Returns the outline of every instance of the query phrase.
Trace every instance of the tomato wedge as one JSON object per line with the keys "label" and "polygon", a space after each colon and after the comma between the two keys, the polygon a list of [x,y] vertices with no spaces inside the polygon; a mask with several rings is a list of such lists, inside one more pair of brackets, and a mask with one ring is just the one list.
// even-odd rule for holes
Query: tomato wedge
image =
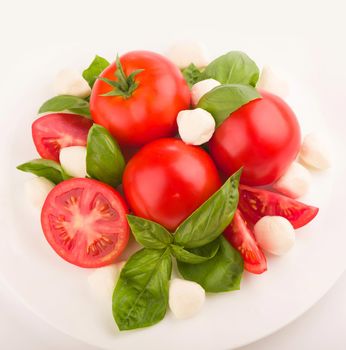
{"label": "tomato wedge", "polygon": [[34,143],[39,154],[42,158],[54,160],[59,162],[60,149],[64,147],[75,146],[85,146],[87,142],[88,131],[92,125],[92,121],[79,115],[63,113],[52,113],[38,118],[32,125],[32,135]]}
{"label": "tomato wedge", "polygon": [[290,221],[294,228],[298,228],[303,226],[310,222],[317,214],[319,210],[317,207],[310,206],[285,196],[269,191],[255,188],[243,185],[240,185],[239,190],[239,208],[246,220],[252,224],[254,224],[262,217],[267,215],[278,216],[282,216]]}
{"label": "tomato wedge", "polygon": [[267,264],[265,256],[261,249],[256,242],[255,237],[249,226],[243,218],[239,210],[237,209],[231,224],[228,226],[224,232],[224,235],[234,248],[238,250],[241,254],[244,260],[244,268],[248,271],[255,274],[261,274],[267,270]]}
{"label": "tomato wedge", "polygon": [[122,253],[126,246],[129,238],[129,228],[126,217],[128,211],[124,201],[118,192],[111,187],[98,181],[85,178],[75,178],[60,183],[50,192],[44,204],[41,215],[41,224],[46,238],[54,250],[65,260],[80,267],[100,267],[111,263]]}

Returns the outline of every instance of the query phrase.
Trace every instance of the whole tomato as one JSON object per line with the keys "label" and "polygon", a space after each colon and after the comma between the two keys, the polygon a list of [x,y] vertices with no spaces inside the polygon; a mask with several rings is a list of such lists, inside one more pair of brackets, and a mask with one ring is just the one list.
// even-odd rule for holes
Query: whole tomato
{"label": "whole tomato", "polygon": [[219,168],[228,176],[243,166],[241,182],[250,185],[267,185],[281,177],[288,167],[296,157],[299,151],[301,142],[300,127],[293,111],[280,97],[261,90],[262,98],[254,100],[243,106],[229,116],[216,130],[209,144],[211,155]]}
{"label": "whole tomato", "polygon": [[222,185],[216,168],[210,156],[201,148],[186,144],[180,140],[172,138],[167,138],[154,141],[146,145],[130,160],[125,169],[123,180],[124,193],[130,206],[136,215],[159,223],[170,230],[175,230],[181,222],[203,203]]}
{"label": "whole tomato", "polygon": [[172,136],[177,132],[176,118],[179,111],[190,107],[190,91],[179,69],[166,58],[156,53],[145,51],[134,51],[126,54],[103,71],[100,78],[94,83],[90,99],[90,108],[92,117],[94,121],[108,129],[122,146],[140,146],[159,138]]}

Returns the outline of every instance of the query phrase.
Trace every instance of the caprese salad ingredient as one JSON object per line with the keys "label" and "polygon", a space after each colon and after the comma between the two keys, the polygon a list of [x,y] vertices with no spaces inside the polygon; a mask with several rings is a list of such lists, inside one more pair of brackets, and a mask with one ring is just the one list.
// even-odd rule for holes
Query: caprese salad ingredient
{"label": "caprese salad ingredient", "polygon": [[91,92],[91,89],[88,83],[77,71],[69,69],[64,69],[58,73],[55,79],[54,87],[57,95],[69,95],[76,96],[81,98],[85,98],[89,96]]}
{"label": "caprese salad ingredient", "polygon": [[289,95],[289,89],[287,81],[277,74],[275,70],[269,66],[265,65],[262,69],[256,88],[272,93],[279,96],[284,99]]}
{"label": "caprese salad ingredient", "polygon": [[198,103],[202,96],[203,96],[214,88],[220,85],[220,82],[214,79],[209,78],[198,82],[192,86],[191,91],[191,100],[192,104],[194,107],[198,105]]}
{"label": "caprese salad ingredient", "polygon": [[86,164],[86,146],[70,146],[68,147],[61,148],[59,157],[60,163],[63,169],[69,176],[74,177],[87,177]]}

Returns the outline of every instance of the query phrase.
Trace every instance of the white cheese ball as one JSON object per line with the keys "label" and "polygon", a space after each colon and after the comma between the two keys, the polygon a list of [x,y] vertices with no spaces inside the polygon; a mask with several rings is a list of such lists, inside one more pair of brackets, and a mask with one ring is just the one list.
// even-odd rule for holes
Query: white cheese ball
{"label": "white cheese ball", "polygon": [[208,112],[200,108],[196,108],[198,109],[181,111],[178,113],[177,120],[179,134],[182,140],[187,144],[196,145],[200,145],[209,141],[211,138],[215,130],[215,121],[212,115]]}
{"label": "white cheese ball", "polygon": [[255,224],[254,229],[254,233],[257,241],[260,247],[264,250],[272,254],[277,255],[282,255],[288,252],[293,246],[295,242],[295,231],[293,227],[289,221],[285,218],[280,216],[264,216]]}
{"label": "white cheese ball", "polygon": [[194,282],[176,278],[171,280],[170,284],[169,293],[169,306],[176,318],[181,319],[186,319],[192,317],[198,313],[201,309],[205,301],[205,292],[203,288],[198,284]]}
{"label": "white cheese ball", "polygon": [[293,162],[283,176],[273,184],[273,188],[277,191],[289,197],[294,199],[300,197],[304,195],[308,192],[311,181],[311,175],[309,171],[303,166],[297,162]]}
{"label": "white cheese ball", "polygon": [[41,209],[49,192],[54,188],[55,184],[47,179],[43,177],[36,177],[26,181],[25,186],[25,190],[26,196],[30,203],[36,208]]}
{"label": "white cheese ball", "polygon": [[71,146],[70,147],[62,148],[60,151],[60,157],[59,155],[61,165],[65,172],[72,177],[76,177],[83,178],[87,176],[86,165],[86,155],[87,151],[85,146]]}
{"label": "white cheese ball", "polygon": [[326,149],[317,137],[313,134],[307,134],[304,139],[300,151],[300,160],[305,164],[316,169],[321,170],[325,170],[329,168],[331,164],[328,153]]}
{"label": "white cheese ball", "polygon": [[221,83],[214,79],[207,79],[199,82],[193,85],[191,89],[191,97],[193,106],[197,105],[201,97],[214,88],[220,85],[220,84]]}
{"label": "white cheese ball", "polygon": [[262,89],[269,92],[277,95],[283,98],[287,97],[287,96],[289,92],[288,83],[283,79],[278,76],[273,70],[273,69],[268,66],[264,66],[261,72],[259,80],[256,86],[258,89]]}
{"label": "white cheese ball", "polygon": [[87,81],[76,71],[69,69],[64,69],[58,73],[55,79],[54,86],[55,91],[57,95],[70,95],[82,98],[84,98],[90,95],[91,89]]}

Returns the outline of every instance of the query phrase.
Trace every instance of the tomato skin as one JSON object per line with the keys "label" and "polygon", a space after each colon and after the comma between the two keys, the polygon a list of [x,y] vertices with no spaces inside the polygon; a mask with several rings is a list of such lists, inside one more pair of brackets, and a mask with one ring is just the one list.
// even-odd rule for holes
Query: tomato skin
{"label": "tomato skin", "polygon": [[186,144],[180,140],[172,138],[167,138],[154,141],[144,147],[130,160],[125,169],[123,180],[123,187],[128,203],[136,215],[159,223],[172,231],[196,209],[208,199],[221,185],[221,181],[214,163],[206,152],[198,147]]}
{"label": "tomato skin", "polygon": [[[176,118],[179,111],[190,108],[190,91],[187,84],[178,68],[166,58],[156,53],[145,51],[134,51],[123,55],[120,59],[124,72],[128,75],[138,69],[145,69],[134,78],[138,85],[131,97],[126,99],[120,96],[99,96],[112,90],[110,85],[99,79],[95,82],[90,99],[90,108],[93,120],[108,129],[122,146],[140,146],[159,138],[172,136],[177,132]],[[105,69],[101,76],[115,81],[114,73],[117,65],[114,63]]]}
{"label": "tomato skin", "polygon": [[211,154],[218,167],[228,176],[243,167],[241,182],[248,185],[266,185],[272,183],[282,176],[299,152],[301,141],[300,128],[294,113],[288,105],[279,97],[261,90],[262,98],[254,100],[243,106],[229,116],[216,130],[209,144]]}

